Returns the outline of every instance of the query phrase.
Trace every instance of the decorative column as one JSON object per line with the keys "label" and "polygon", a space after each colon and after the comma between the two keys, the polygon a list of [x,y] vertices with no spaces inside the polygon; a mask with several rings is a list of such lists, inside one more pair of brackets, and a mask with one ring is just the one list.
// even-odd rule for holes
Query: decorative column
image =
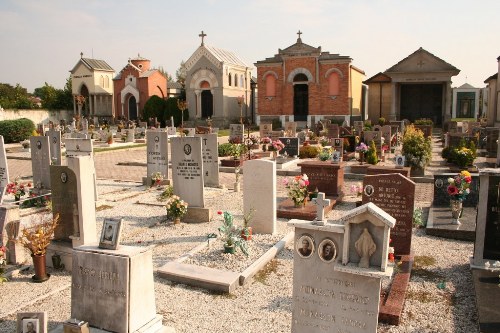
{"label": "decorative column", "polygon": [[197,89],[193,92],[195,93],[196,107],[195,114],[195,118],[201,118],[201,90],[199,89]]}
{"label": "decorative column", "polygon": [[391,85],[391,91],[392,95],[391,102],[391,110],[389,115],[389,119],[390,121],[394,121],[397,120],[397,112],[396,114],[398,96],[397,95],[397,84],[396,82],[392,82]]}
{"label": "decorative column", "polygon": [[451,105],[452,96],[451,81],[447,81],[446,83],[445,81],[445,102],[444,115],[443,120],[445,121],[450,120],[452,116],[451,114],[452,110]]}

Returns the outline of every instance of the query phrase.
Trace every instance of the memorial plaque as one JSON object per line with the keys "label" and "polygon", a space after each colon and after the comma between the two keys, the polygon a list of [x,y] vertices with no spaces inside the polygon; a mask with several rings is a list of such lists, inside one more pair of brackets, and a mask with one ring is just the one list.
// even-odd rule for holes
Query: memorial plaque
{"label": "memorial plaque", "polygon": [[338,124],[331,124],[327,125],[327,137],[330,138],[338,138],[340,133],[340,130]]}
{"label": "memorial plaque", "polygon": [[203,176],[205,186],[218,187],[219,185],[219,170],[218,147],[218,134],[196,134],[195,136],[201,138],[202,144],[202,150],[203,166],[204,178]]}
{"label": "memorial plaque", "polygon": [[50,157],[50,153],[49,138],[45,136],[31,136],[30,139],[31,155],[32,163],[33,181],[33,185],[38,188],[49,189],[51,188],[49,167],[51,163]]}
{"label": "memorial plaque", "polygon": [[202,143],[200,137],[178,137],[176,138],[171,138],[172,156],[172,177],[174,185],[174,193],[189,204],[192,207],[204,207],[204,173],[202,155]]}
{"label": "memorial plaque", "polygon": [[343,154],[344,150],[343,146],[344,140],[343,138],[335,138],[333,139],[332,140],[332,144],[333,150],[339,152],[340,156],[340,159],[338,160],[342,161],[343,159]]}
{"label": "memorial plaque", "polygon": [[168,156],[168,140],[169,136],[168,133],[154,130],[146,130],[147,150],[147,176],[149,180],[152,174],[158,172],[166,178],[169,179]]}
{"label": "memorial plaque", "polygon": [[64,139],[66,150],[66,156],[93,156],[93,149],[92,140],[90,139],[80,139],[73,138],[69,139]]}
{"label": "memorial plaque", "polygon": [[384,175],[368,175],[363,178],[363,193],[362,200],[363,204],[372,202],[396,219],[396,224],[391,231],[392,245],[395,249],[395,253],[397,256],[410,254],[411,248],[411,243],[415,190],[415,183],[409,179],[400,174],[388,174]]}
{"label": "memorial plaque", "polygon": [[[448,184],[448,178],[456,177],[457,173],[444,173],[442,174],[434,174],[434,189],[433,206],[438,207],[450,207],[450,196],[447,191]],[[468,194],[463,202],[463,207],[477,207],[479,200],[479,178],[478,174],[471,174],[472,181],[470,184],[470,193]]]}
{"label": "memorial plaque", "polygon": [[287,155],[292,157],[294,156],[298,156],[299,154],[300,141],[299,138],[293,137],[280,137],[279,140],[286,146],[280,151],[280,155],[284,155],[285,151]]}
{"label": "memorial plaque", "polygon": [[384,143],[382,144],[387,145],[389,151],[388,151],[390,154],[391,144],[391,137],[392,139],[391,126],[389,125],[384,125],[381,130]]}
{"label": "memorial plaque", "polygon": [[239,143],[243,143],[244,141],[244,136],[245,132],[243,131],[245,130],[243,124],[230,124],[230,130],[229,141],[234,142],[232,141],[239,140]]}
{"label": "memorial plaque", "polygon": [[288,136],[294,137],[296,136],[297,124],[296,122],[285,122],[285,131],[286,131]]}
{"label": "memorial plaque", "polygon": [[62,161],[61,144],[61,132],[59,131],[54,130],[50,130],[46,132],[46,134],[49,138],[50,152],[51,164],[54,165],[61,165]]}
{"label": "memorial plaque", "polygon": [[3,136],[0,135],[0,205],[3,201],[3,197],[5,193],[6,188],[9,182],[9,174],[8,169],[7,158],[4,145],[4,141]]}

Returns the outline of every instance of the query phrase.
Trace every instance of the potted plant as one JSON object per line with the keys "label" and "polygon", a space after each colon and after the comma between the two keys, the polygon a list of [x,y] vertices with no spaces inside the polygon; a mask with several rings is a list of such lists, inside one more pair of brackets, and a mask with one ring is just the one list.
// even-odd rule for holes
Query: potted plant
{"label": "potted plant", "polygon": [[180,199],[180,197],[176,195],[172,195],[166,205],[167,215],[167,217],[170,217],[174,222],[174,224],[179,224],[182,217],[184,217],[187,213],[188,203]]}
{"label": "potted plant", "polygon": [[332,156],[331,149],[329,148],[323,148],[323,149],[318,155],[318,159],[322,161],[328,161]]}
{"label": "potted plant", "polygon": [[221,239],[224,243],[224,253],[234,254],[238,248],[246,255],[248,255],[247,245],[245,240],[241,236],[242,228],[241,228],[234,224],[233,217],[229,212],[223,212],[219,211],[218,213],[219,215],[223,214],[223,223],[218,229]]}
{"label": "potted plant", "polygon": [[450,196],[450,203],[452,211],[452,224],[460,225],[459,218],[462,212],[462,204],[465,199],[470,192],[470,184],[472,180],[470,173],[467,170],[462,171],[454,177],[448,178],[448,184],[447,191]]}
{"label": "potted plant", "polygon": [[379,161],[378,159],[376,146],[374,141],[373,140],[370,142],[370,146],[367,152],[366,157],[367,163],[374,165],[376,165]]}
{"label": "potted plant", "polygon": [[405,157],[408,164],[411,168],[411,176],[422,176],[424,173],[425,167],[430,163],[432,154],[431,137],[426,138],[421,130],[416,129],[413,125],[408,125],[406,129],[404,136],[403,135],[402,153]]}
{"label": "potted plant", "polygon": [[368,150],[369,149],[367,145],[363,142],[362,142],[356,147],[355,151],[358,152],[360,163],[361,166],[363,163],[365,154]]}
{"label": "potted plant", "polygon": [[42,282],[47,280],[51,276],[46,273],[46,251],[54,234],[54,230],[58,224],[59,214],[51,218],[43,218],[37,223],[35,223],[29,227],[23,228],[19,240],[23,247],[30,251],[33,261],[35,271],[35,275],[31,278],[36,282]]}
{"label": "potted plant", "polygon": [[290,180],[288,178],[284,178],[283,183],[288,190],[288,197],[294,202],[294,206],[297,207],[305,206],[307,201],[308,195],[308,189],[307,187],[309,184],[308,176],[305,174],[296,176]]}
{"label": "potted plant", "polygon": [[159,188],[161,184],[162,180],[163,182],[164,176],[160,173],[162,172],[154,172],[156,173],[152,173],[151,178],[151,187],[155,185]]}
{"label": "potted plant", "polygon": [[21,197],[25,196],[26,195],[26,191],[28,187],[31,187],[31,183],[24,184],[19,182],[19,177],[16,177],[15,180],[7,185],[6,192],[14,195],[16,203],[17,202],[19,202]]}

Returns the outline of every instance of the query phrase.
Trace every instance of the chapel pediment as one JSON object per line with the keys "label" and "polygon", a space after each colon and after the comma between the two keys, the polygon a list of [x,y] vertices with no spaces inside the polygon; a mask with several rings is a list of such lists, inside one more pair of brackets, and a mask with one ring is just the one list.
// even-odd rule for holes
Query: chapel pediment
{"label": "chapel pediment", "polygon": [[458,75],[460,70],[438,57],[422,48],[420,48],[384,72],[389,75],[395,73],[418,73],[441,72],[448,72],[453,74],[451,75]]}
{"label": "chapel pediment", "polygon": [[221,69],[223,68],[223,65],[230,65],[245,68],[250,66],[248,65],[235,54],[235,53],[204,44],[199,47],[185,63],[186,69],[189,71],[198,63],[200,59],[204,57],[210,61],[216,68]]}
{"label": "chapel pediment", "polygon": [[301,38],[298,38],[296,43],[284,49],[283,50],[279,49],[279,55],[292,56],[316,55],[321,55],[321,47],[316,48],[302,42]]}

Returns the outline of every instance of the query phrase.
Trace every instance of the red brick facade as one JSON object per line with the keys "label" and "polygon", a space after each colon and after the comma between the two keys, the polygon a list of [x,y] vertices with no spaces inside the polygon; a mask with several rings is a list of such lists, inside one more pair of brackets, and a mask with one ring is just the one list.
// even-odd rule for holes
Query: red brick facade
{"label": "red brick facade", "polygon": [[[350,88],[352,84],[351,70],[355,70],[359,73],[364,73],[351,66],[352,59],[348,57],[321,51],[321,48],[315,48],[303,43],[299,37],[296,44],[282,50],[273,57],[256,63],[258,83],[258,115],[265,116],[294,115],[294,78],[297,73],[307,73],[308,99],[308,115],[320,115],[350,115],[350,98],[352,94]],[[329,88],[329,77],[333,72],[338,76],[338,95],[331,95]],[[267,96],[268,93],[266,75],[276,75],[275,96]],[[352,89],[361,89],[361,85],[357,87]]]}
{"label": "red brick facade", "polygon": [[[163,74],[157,70],[150,68],[150,60],[139,57],[138,58],[129,60],[129,62],[114,79],[114,99],[116,114],[116,118],[129,118],[129,99],[133,97],[138,101],[137,105],[138,117],[141,116],[145,104],[150,97],[155,95],[165,99],[167,96],[167,80]],[[132,87],[127,87],[128,84]]]}

